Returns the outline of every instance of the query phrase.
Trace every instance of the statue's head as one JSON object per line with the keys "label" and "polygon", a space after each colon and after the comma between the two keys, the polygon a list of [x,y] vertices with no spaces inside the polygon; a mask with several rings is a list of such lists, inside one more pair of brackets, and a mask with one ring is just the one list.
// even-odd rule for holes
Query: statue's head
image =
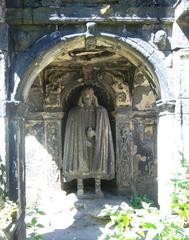
{"label": "statue's head", "polygon": [[154,42],[158,47],[160,50],[166,49],[165,48],[166,46],[167,34],[164,30],[160,30],[158,31],[157,31],[154,37]]}
{"label": "statue's head", "polygon": [[78,104],[80,107],[89,106],[98,106],[98,101],[96,96],[95,95],[93,88],[89,87],[90,88],[84,88],[86,89],[82,90],[78,103]]}

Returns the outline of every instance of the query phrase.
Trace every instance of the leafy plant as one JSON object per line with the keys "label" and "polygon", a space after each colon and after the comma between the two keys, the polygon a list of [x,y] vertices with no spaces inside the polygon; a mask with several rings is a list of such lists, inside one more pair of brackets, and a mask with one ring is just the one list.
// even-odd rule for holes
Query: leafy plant
{"label": "leafy plant", "polygon": [[145,195],[137,195],[139,196],[134,196],[130,201],[131,206],[134,208],[135,208],[139,209],[143,207],[142,204],[142,202],[144,202],[152,205],[151,206],[155,205],[154,204],[154,202]]}
{"label": "leafy plant", "polygon": [[179,171],[176,175],[174,179],[172,179],[174,189],[172,197],[172,206],[173,214],[179,216],[180,221],[183,227],[185,228],[189,228],[189,162],[187,161],[186,160],[183,155],[180,163]]}
{"label": "leafy plant", "polygon": [[34,206],[33,207],[27,208],[26,211],[26,219],[25,217],[26,223],[26,227],[28,232],[29,238],[31,240],[42,240],[42,237],[40,233],[39,233],[42,228],[44,228],[44,225],[40,223],[40,219],[39,221],[40,216],[45,215],[45,212],[39,209],[38,207]]}
{"label": "leafy plant", "polygon": [[[106,226],[102,230],[102,234],[99,238],[99,240],[134,240],[143,239],[150,240],[154,239],[159,240],[189,240],[189,163],[182,156],[181,165],[178,172],[175,177],[172,181],[174,189],[172,196],[172,215],[162,217],[160,213],[159,209],[150,206],[151,204],[147,198],[143,196],[139,196],[132,199],[131,203],[133,207],[132,207],[125,203],[123,203],[119,206],[114,206],[106,205],[104,210],[100,214],[100,216],[108,216],[110,220]],[[144,200],[145,202],[141,201]]]}
{"label": "leafy plant", "polygon": [[7,199],[6,200],[4,203],[4,206],[2,210],[0,212],[0,228],[3,229],[4,229],[15,220],[16,220],[16,219],[18,208],[16,204],[16,203],[13,202]]}

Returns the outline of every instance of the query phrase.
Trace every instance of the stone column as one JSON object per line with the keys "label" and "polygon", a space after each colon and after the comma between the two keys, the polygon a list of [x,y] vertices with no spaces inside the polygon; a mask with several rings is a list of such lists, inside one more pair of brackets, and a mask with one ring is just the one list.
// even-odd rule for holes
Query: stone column
{"label": "stone column", "polygon": [[46,169],[47,177],[48,188],[54,190],[60,189],[61,185],[60,180],[60,170],[62,158],[62,121],[64,114],[63,112],[47,112],[43,114],[43,116],[45,123],[45,143],[46,149],[51,156],[51,160],[52,160],[48,165]]}
{"label": "stone column", "polygon": [[132,128],[131,124],[132,122],[131,111],[126,109],[122,110],[118,110],[115,112],[116,132],[116,161],[117,177],[117,181],[118,189],[121,191],[127,192],[130,194],[132,194],[134,190],[133,173],[133,162],[132,149],[133,145],[132,132]]}
{"label": "stone column", "polygon": [[7,131],[9,135],[9,158],[8,160],[9,174],[8,178],[9,180],[8,184],[9,188],[9,195],[11,200],[18,202],[19,210],[19,216],[18,221],[19,223],[16,229],[15,235],[15,239],[25,239],[26,234],[24,221],[25,213],[26,200],[25,199],[26,194],[25,193],[25,133],[24,129],[25,123],[25,113],[27,108],[25,104],[20,102],[8,102],[7,105],[7,112],[9,120],[8,125]]}
{"label": "stone column", "polygon": [[160,101],[156,103],[159,111],[157,131],[157,147],[158,169],[158,203],[159,203],[162,214],[169,214],[171,211],[171,203],[172,185],[170,180],[173,176],[174,170],[174,147],[175,135],[174,131],[175,127],[175,118],[174,109],[175,105],[174,102],[168,102],[164,103]]}

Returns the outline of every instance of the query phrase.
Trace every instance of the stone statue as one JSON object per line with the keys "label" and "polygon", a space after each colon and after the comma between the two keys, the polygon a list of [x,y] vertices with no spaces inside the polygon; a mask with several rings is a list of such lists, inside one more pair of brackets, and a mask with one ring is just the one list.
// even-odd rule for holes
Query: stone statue
{"label": "stone statue", "polygon": [[99,106],[97,98],[94,93],[94,90],[91,88],[87,88],[82,91],[78,102],[78,106],[71,109],[68,115],[66,126],[65,135],[64,147],[63,164],[63,170],[64,176],[67,181],[70,181],[77,178],[77,190],[78,196],[84,196],[83,179],[91,178],[95,178],[95,191],[97,195],[103,195],[101,189],[101,179],[106,179],[108,180],[114,178],[115,171],[114,170],[114,152],[111,129],[108,115],[107,111],[103,106]]}
{"label": "stone statue", "polygon": [[167,33],[163,30],[159,30],[154,34],[153,33],[152,38],[150,42],[150,43],[155,49],[163,51],[161,50],[164,50],[166,48],[167,40]]}

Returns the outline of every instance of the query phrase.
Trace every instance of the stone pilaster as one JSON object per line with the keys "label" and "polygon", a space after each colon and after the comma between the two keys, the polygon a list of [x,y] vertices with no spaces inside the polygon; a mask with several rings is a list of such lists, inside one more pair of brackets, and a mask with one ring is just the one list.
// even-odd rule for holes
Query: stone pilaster
{"label": "stone pilaster", "polygon": [[9,159],[8,157],[7,162],[9,169],[9,173],[8,180],[9,178],[8,186],[9,196],[12,201],[18,202],[19,210],[19,216],[18,221],[19,223],[16,229],[15,234],[15,239],[25,239],[26,235],[25,222],[24,224],[25,208],[26,204],[25,181],[25,130],[24,132],[25,126],[25,114],[27,110],[27,106],[21,102],[6,102],[6,107],[8,119],[8,124],[7,133],[9,137]]}
{"label": "stone pilaster", "polygon": [[25,116],[27,109],[27,105],[21,102],[9,102],[5,105],[7,105],[7,115],[9,120],[8,123],[8,129],[7,129],[9,136],[9,189],[10,197],[15,201],[19,200],[18,201],[22,209],[25,208],[25,133],[24,128],[25,130]]}
{"label": "stone pilaster", "polygon": [[62,158],[62,121],[64,114],[63,112],[56,112],[50,113],[52,112],[47,112],[43,114],[43,117],[45,122],[44,126],[45,126],[44,132],[45,130],[45,145],[46,149],[51,156],[52,161],[48,164],[51,164],[47,167],[46,171],[48,172],[47,176],[48,176],[47,182],[48,184],[48,188],[56,190],[56,189],[60,189],[60,170]]}
{"label": "stone pilaster", "polygon": [[127,193],[131,193],[134,191],[133,174],[133,167],[132,150],[133,142],[132,135],[131,116],[131,112],[125,108],[125,109],[120,110],[122,109],[116,111],[114,117],[115,115],[116,129],[116,155],[117,183],[118,187],[121,191],[123,190],[129,192]]}
{"label": "stone pilaster", "polygon": [[157,147],[158,169],[158,202],[160,206],[160,208],[163,214],[167,214],[171,212],[171,200],[172,188],[171,181],[170,181],[173,176],[174,170],[174,144],[175,136],[174,132],[175,124],[175,116],[174,112],[175,106],[175,101],[165,102],[158,101],[157,104],[157,109],[159,113],[158,118],[157,133],[158,131],[157,138]]}
{"label": "stone pilaster", "polygon": [[188,77],[189,55],[189,49],[182,49],[175,53],[174,56],[175,82],[176,107],[176,111],[177,133],[177,138],[179,142],[180,147],[179,151],[181,151],[186,159],[189,161],[189,147],[188,149],[189,136],[188,131],[189,133],[189,84]]}

